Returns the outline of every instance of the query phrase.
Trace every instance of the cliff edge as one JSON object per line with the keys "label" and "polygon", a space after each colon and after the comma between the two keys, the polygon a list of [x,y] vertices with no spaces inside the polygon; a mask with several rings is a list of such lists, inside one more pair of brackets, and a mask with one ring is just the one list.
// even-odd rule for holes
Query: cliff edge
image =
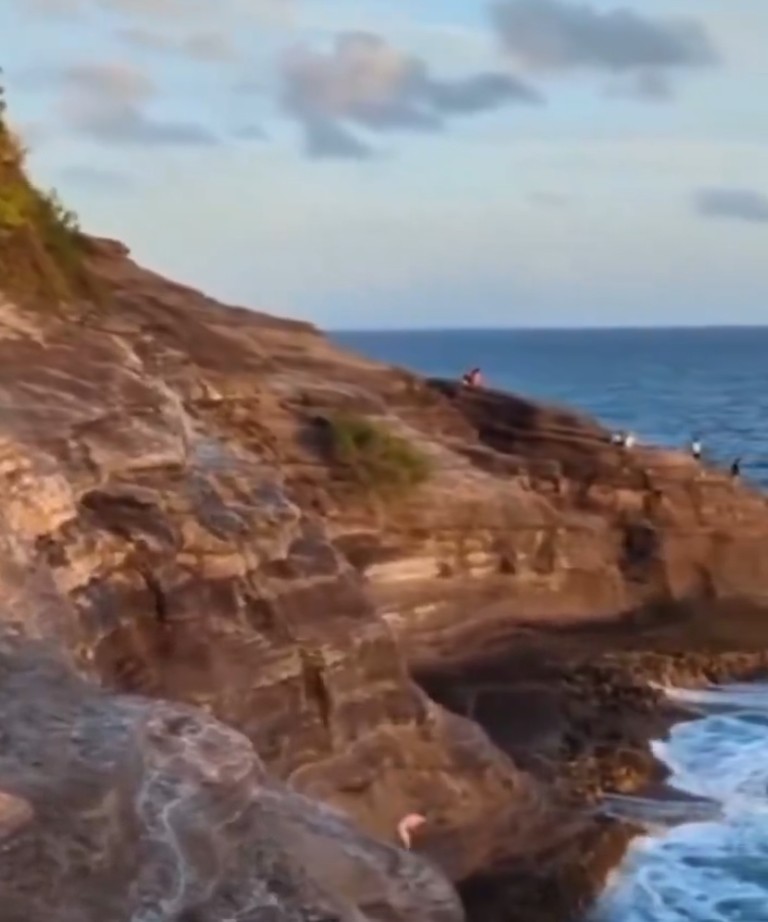
{"label": "cliff edge", "polygon": [[[650,448],[623,452],[587,417],[492,391],[469,391],[344,353],[309,325],[226,306],[136,265],[120,243],[85,236],[57,211],[50,217],[71,248],[63,258],[27,197],[21,214],[0,209],[0,601],[0,732],[0,835],[8,857],[2,891],[8,920],[195,920],[443,920],[464,918],[449,878],[462,885],[472,918],[550,919],[589,895],[623,839],[616,826],[580,809],[591,798],[648,774],[631,768],[661,707],[644,683],[649,674],[718,678],[718,668],[745,675],[762,665],[768,638],[768,510],[763,496],[683,456]],[[397,849],[396,822],[411,811],[428,817],[413,852]],[[18,154],[9,154],[0,176],[0,203],[24,180]],[[555,887],[548,903],[539,885]]]}

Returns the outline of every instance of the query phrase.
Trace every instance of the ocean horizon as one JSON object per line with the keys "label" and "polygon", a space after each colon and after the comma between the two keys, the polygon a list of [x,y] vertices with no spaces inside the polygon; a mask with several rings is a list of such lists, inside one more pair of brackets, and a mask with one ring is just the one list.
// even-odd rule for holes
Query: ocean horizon
{"label": "ocean horizon", "polygon": [[477,326],[381,327],[323,327],[324,331],[330,336],[341,335],[398,333],[407,334],[429,334],[442,333],[446,334],[470,332],[482,333],[495,332],[513,333],[520,332],[546,333],[550,332],[577,333],[645,332],[660,333],[681,331],[736,330],[768,330],[768,324],[743,323],[718,323],[708,324],[641,325],[640,324],[591,326],[585,325],[508,326],[504,325]]}

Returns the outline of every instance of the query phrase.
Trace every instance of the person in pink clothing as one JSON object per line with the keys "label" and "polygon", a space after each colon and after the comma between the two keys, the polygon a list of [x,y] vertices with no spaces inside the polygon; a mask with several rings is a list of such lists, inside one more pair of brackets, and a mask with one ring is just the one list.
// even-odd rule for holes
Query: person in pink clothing
{"label": "person in pink clothing", "polygon": [[481,387],[483,382],[482,379],[482,374],[480,368],[476,367],[471,370],[462,376],[462,382],[465,386],[472,387]]}
{"label": "person in pink clothing", "polygon": [[426,823],[426,818],[419,814],[412,813],[403,817],[399,822],[397,828],[398,836],[402,844],[405,849],[410,849],[412,844],[412,836],[415,831]]}

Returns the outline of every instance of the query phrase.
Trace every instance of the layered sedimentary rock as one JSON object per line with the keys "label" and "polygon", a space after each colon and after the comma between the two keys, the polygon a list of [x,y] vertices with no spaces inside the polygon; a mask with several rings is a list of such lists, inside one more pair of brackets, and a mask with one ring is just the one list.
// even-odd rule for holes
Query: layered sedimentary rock
{"label": "layered sedimentary rock", "polygon": [[[509,829],[513,805],[530,805],[530,826],[545,812],[537,787],[492,746],[476,726],[439,708],[412,682],[390,629],[367,599],[361,577],[329,539],[321,515],[292,498],[278,454],[298,434],[299,422],[273,382],[276,349],[301,350],[302,334],[323,342],[299,326],[227,310],[135,270],[108,248],[103,278],[115,271],[115,298],[95,316],[72,305],[61,311],[5,300],[0,311],[0,376],[3,537],[0,559],[3,631],[8,643],[2,677],[4,758],[0,766],[4,837],[18,860],[9,866],[8,919],[218,919],[226,904],[236,919],[461,918],[455,896],[433,865],[386,847],[402,814],[429,808],[430,828],[444,867],[459,876],[484,861],[497,840],[485,822],[493,803],[499,830]],[[149,702],[149,697],[196,704],[197,713]],[[359,826],[319,805],[320,801],[351,809]],[[142,698],[110,697],[96,690],[134,693]],[[227,722],[246,737],[205,717],[205,712]],[[242,443],[226,434],[243,423]],[[464,833],[456,850],[449,847],[456,830]],[[270,783],[252,746],[270,768]]]}
{"label": "layered sedimentary rock", "polygon": [[366,837],[347,816],[300,796],[269,779],[247,738],[190,707],[106,694],[80,678],[48,646],[5,631],[0,646],[0,700],[3,748],[0,758],[1,917],[6,922],[90,922],[147,922],[168,919],[201,922],[264,920],[303,920],[426,919],[447,922],[463,918],[455,893],[444,878],[422,859]]}
{"label": "layered sedimentary rock", "polygon": [[[465,658],[476,641],[479,651],[498,640],[506,627],[560,625],[607,619],[676,602],[765,602],[768,564],[764,549],[766,498],[740,487],[726,473],[700,465],[682,453],[642,447],[628,452],[611,446],[608,433],[587,418],[494,392],[471,390],[440,381],[432,384],[445,397],[451,413],[470,427],[470,433],[442,436],[442,444],[472,463],[463,469],[455,463],[435,491],[386,516],[386,562],[365,562],[364,569],[383,608],[392,597],[392,621],[427,660],[458,649]],[[410,616],[403,599],[412,603]]]}
{"label": "layered sedimentary rock", "polygon": [[[457,881],[499,867],[518,882],[526,867],[547,879],[545,856],[572,854],[596,836],[594,824],[574,811],[573,789],[557,784],[555,765],[584,754],[583,738],[602,720],[601,746],[621,744],[628,707],[639,716],[653,709],[640,676],[619,678],[610,664],[627,641],[610,626],[627,614],[644,625],[631,650],[684,650],[692,636],[702,653],[765,647],[768,516],[764,498],[679,454],[646,449],[622,453],[593,420],[489,391],[469,391],[366,361],[337,349],[309,326],[225,306],[136,266],[118,243],[90,241],[87,273],[101,295],[96,305],[75,299],[47,310],[16,295],[0,302],[0,491],[3,520],[0,577],[4,637],[0,728],[8,741],[0,768],[0,836],[21,856],[38,853],[37,877],[14,876],[13,918],[66,920],[153,919],[218,920],[229,899],[233,919],[455,919],[462,913],[438,868]],[[336,413],[352,414],[402,437],[430,462],[427,480],[395,496],[360,489],[349,469],[326,451],[323,428]],[[391,850],[398,818],[415,811],[429,818],[416,847],[426,859]]]}

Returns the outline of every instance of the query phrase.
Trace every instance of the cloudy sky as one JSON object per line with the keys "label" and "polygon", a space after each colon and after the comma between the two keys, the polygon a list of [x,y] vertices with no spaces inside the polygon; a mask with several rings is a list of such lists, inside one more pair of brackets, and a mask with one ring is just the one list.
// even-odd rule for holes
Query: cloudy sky
{"label": "cloudy sky", "polygon": [[307,318],[327,327],[540,326],[753,323],[768,321],[768,4],[762,0],[0,0],[0,48],[12,113],[31,150],[31,167],[38,181],[56,187],[90,230],[123,238],[141,261],[228,300]]}

